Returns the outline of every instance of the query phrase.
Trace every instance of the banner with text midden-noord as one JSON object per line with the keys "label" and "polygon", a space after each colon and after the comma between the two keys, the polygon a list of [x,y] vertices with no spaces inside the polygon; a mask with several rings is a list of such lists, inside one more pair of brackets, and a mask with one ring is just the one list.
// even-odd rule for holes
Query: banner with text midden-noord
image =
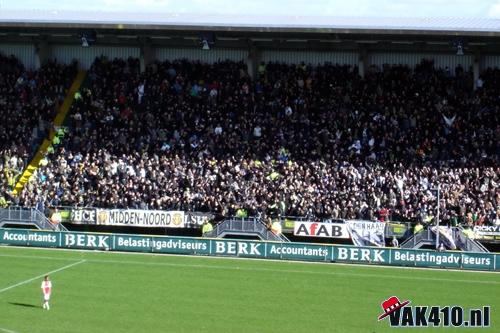
{"label": "banner with text midden-noord", "polygon": [[198,212],[171,211],[149,210],[125,209],[107,209],[80,207],[61,209],[60,211],[64,222],[75,224],[102,225],[117,226],[140,227],[182,228],[200,228],[205,222],[213,219],[214,215],[210,213]]}
{"label": "banner with text midden-noord", "polygon": [[408,250],[388,248],[345,246],[322,244],[298,243],[285,243],[258,241],[179,237],[94,233],[72,232],[51,232],[35,230],[0,228],[0,244],[7,245],[63,248],[136,252],[197,255],[231,256],[257,258],[292,260],[303,260],[323,262],[340,262],[403,266],[485,270],[500,271],[500,255],[492,253],[446,252],[438,252],[431,250]]}

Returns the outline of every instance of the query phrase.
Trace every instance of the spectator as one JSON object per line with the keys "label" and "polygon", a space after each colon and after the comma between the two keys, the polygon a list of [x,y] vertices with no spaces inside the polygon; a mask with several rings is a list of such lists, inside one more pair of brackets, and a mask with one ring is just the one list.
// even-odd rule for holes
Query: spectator
{"label": "spectator", "polygon": [[137,59],[111,61],[101,58],[95,61],[90,72],[92,90],[82,92],[82,100],[73,106],[70,132],[20,196],[22,204],[33,206],[37,195],[54,204],[125,208],[172,209],[208,211],[223,215],[292,215],[316,218],[370,219],[431,222],[436,214],[436,198],[431,189],[441,183],[441,221],[448,224],[455,218],[459,223],[490,224],[496,221],[499,201],[498,124],[500,71],[489,69],[482,74],[484,85],[473,93],[471,72],[459,71],[452,77],[425,60],[413,70],[404,66],[371,67],[363,80],[353,67],[327,64],[316,67],[270,63],[263,66],[256,82],[247,78],[245,64],[226,61],[209,65],[185,60],[155,64],[140,74]]}
{"label": "spectator", "polygon": [[12,56],[6,57],[0,54],[0,70],[2,74],[0,80],[0,110],[2,121],[0,125],[0,172],[4,175],[0,179],[0,193],[5,193],[4,200],[18,204],[20,199],[9,196],[18,179],[43,138],[47,137],[58,107],[64,98],[65,93],[76,73],[76,64],[67,65],[59,64],[54,61],[49,61],[36,71],[26,70],[17,58]]}

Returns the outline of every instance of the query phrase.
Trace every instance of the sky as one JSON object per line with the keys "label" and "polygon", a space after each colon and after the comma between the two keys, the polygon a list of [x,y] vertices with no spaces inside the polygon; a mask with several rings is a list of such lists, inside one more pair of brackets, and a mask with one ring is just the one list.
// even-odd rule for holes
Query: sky
{"label": "sky", "polygon": [[0,12],[4,10],[27,10],[60,11],[64,10],[79,11],[121,12],[144,13],[177,13],[181,14],[202,13],[229,15],[268,15],[291,16],[325,16],[348,17],[427,18],[479,18],[500,19],[500,0],[82,0],[0,0]]}

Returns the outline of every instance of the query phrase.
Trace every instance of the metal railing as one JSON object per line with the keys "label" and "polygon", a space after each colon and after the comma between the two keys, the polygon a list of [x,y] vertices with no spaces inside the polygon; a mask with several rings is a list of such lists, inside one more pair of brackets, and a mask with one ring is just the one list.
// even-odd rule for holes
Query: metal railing
{"label": "metal railing", "polygon": [[289,242],[288,238],[281,234],[276,234],[269,229],[259,218],[230,218],[223,221],[216,225],[211,233],[206,235],[210,237],[224,237],[228,235],[236,235],[257,236],[264,240],[283,242]]}
{"label": "metal railing", "polygon": [[430,245],[435,244],[436,240],[436,234],[429,228],[422,230],[406,239],[405,241],[400,244],[400,248],[404,248],[411,249],[418,248],[424,245]]}
{"label": "metal railing", "polygon": [[38,210],[34,208],[29,208],[14,206],[9,207],[0,209],[0,227],[6,224],[33,225],[41,230],[64,231],[68,231],[61,223],[55,224],[49,221],[49,220],[43,213]]}
{"label": "metal railing", "polygon": [[[344,223],[350,219],[321,217],[323,218],[317,218],[313,216],[304,216],[282,215],[278,216],[270,216],[273,221],[285,222],[286,220],[291,221],[307,222],[338,223]],[[75,204],[73,205],[64,205],[52,206],[51,209],[56,208],[62,211],[76,209],[138,209],[131,207],[126,208],[120,207],[99,207]],[[242,218],[232,215],[226,216],[208,212],[204,212],[188,209],[184,209],[183,212],[192,212],[209,213],[214,215],[214,221],[221,221],[230,219],[237,220],[241,220]],[[390,218],[380,223],[395,225],[397,224],[406,226],[407,230],[410,230],[413,226],[417,224],[417,221],[395,221],[390,219]],[[169,211],[183,210],[176,206],[169,207],[165,207],[159,210]],[[389,229],[386,233],[386,238],[400,235],[397,233],[392,233]],[[262,219],[260,215],[250,216],[244,219]],[[368,221],[377,222],[373,220],[365,220]]]}
{"label": "metal railing", "polygon": [[[482,244],[468,237],[463,231],[462,227],[451,227],[452,233],[451,235],[455,244],[457,248],[463,251],[472,252],[489,252]],[[410,237],[406,240],[399,246],[402,248],[418,248],[424,245],[431,245],[435,246],[437,237],[436,232],[429,227],[417,233]]]}
{"label": "metal railing", "polygon": [[456,241],[457,246],[461,248],[462,250],[472,252],[489,252],[481,243],[470,238],[462,231],[465,230],[461,227],[455,227],[457,228],[453,228],[454,238]]}

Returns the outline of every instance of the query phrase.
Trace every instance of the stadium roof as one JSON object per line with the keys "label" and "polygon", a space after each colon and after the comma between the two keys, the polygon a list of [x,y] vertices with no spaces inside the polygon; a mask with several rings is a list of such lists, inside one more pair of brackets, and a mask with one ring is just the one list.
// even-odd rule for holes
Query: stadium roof
{"label": "stadium roof", "polygon": [[445,34],[453,34],[487,36],[500,36],[500,19],[490,18],[410,18],[406,17],[392,18],[368,17],[303,16],[271,15],[249,15],[198,13],[166,13],[102,11],[68,10],[4,10],[0,11],[0,27],[58,27],[116,29],[140,29],[155,30],[159,29],[180,30],[242,31],[289,32],[340,33],[422,34],[423,33],[436,35]]}

